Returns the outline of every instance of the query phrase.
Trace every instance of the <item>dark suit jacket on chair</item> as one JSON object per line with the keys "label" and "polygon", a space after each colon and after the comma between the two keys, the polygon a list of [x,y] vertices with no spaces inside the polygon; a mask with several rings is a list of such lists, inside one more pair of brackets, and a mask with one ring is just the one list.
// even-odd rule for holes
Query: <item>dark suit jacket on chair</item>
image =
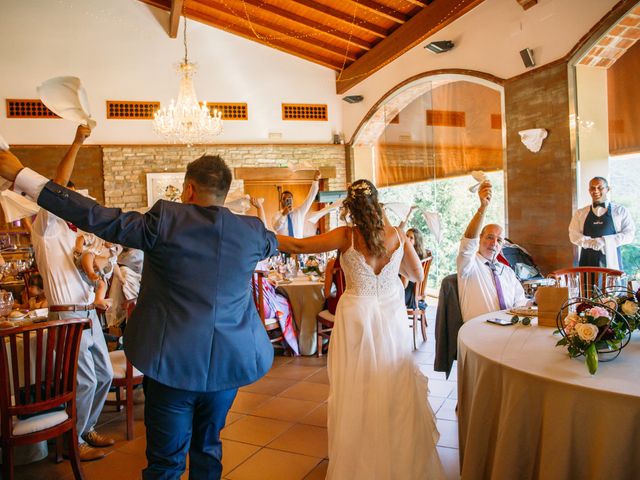
{"label": "dark suit jacket on chair", "polygon": [[145,375],[167,386],[190,391],[215,391],[234,388],[253,382],[265,374],[272,365],[273,349],[251,298],[251,276],[258,261],[276,253],[277,242],[274,234],[266,230],[259,218],[235,215],[223,207],[207,207],[163,201],[159,201],[145,214],[103,207],[91,200],[49,181],[39,196],[37,204],[62,218],[108,241],[143,250],[145,254],[140,293],[137,305],[127,326],[124,340],[127,357]]}
{"label": "dark suit jacket on chair", "polygon": [[463,323],[458,294],[457,277],[455,273],[444,278],[441,284],[439,295],[435,329],[436,337],[436,352],[434,366],[434,371],[445,372],[448,379],[453,363],[457,356],[457,342],[458,332]]}

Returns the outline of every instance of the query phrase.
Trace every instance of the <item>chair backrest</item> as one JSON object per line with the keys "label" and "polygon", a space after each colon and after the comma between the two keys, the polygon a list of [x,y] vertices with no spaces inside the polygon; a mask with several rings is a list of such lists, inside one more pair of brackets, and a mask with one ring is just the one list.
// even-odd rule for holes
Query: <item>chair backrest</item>
{"label": "chair backrest", "polygon": [[338,300],[344,292],[346,288],[346,281],[344,272],[339,265],[333,268],[332,273],[332,280],[336,287],[336,294],[335,296]]}
{"label": "chair backrest", "polygon": [[26,416],[46,411],[64,404],[70,417],[75,416],[75,396],[78,355],[83,328],[88,328],[90,321],[86,318],[50,321],[0,330],[0,406],[2,437],[9,438],[11,431],[11,417],[19,415]]}
{"label": "chair backrest", "polygon": [[423,298],[425,295],[428,277],[428,273],[429,273],[433,258],[431,255],[421,260],[423,271],[423,280],[420,282],[416,282],[415,287],[415,294],[416,302],[419,298]]}
{"label": "chair backrest", "polygon": [[264,271],[256,270],[253,275],[252,284],[252,291],[254,303],[257,309],[259,315],[263,324],[266,326],[265,310],[264,305],[264,283],[262,283],[266,281],[267,273],[268,272]]}
{"label": "chair backrest", "polygon": [[579,296],[589,298],[595,293],[601,293],[605,291],[608,286],[607,278],[620,278],[624,273],[623,271],[598,267],[574,267],[572,268],[560,269],[549,274],[549,278],[555,278],[559,286],[565,286],[570,287],[573,279],[576,284],[579,288]]}

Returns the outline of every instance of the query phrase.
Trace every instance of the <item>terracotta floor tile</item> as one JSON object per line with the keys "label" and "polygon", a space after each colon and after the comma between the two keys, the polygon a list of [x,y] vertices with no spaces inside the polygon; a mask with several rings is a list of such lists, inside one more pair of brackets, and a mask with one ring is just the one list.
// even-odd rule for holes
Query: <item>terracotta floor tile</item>
{"label": "terracotta floor tile", "polygon": [[280,397],[274,397],[255,410],[251,415],[287,421],[296,422],[307,415],[320,405],[316,402]]}
{"label": "terracotta floor tile", "polygon": [[261,448],[258,446],[227,440],[222,440],[223,450],[223,458],[222,456],[223,471],[222,475],[225,476]]}
{"label": "terracotta floor tile", "polygon": [[246,415],[240,413],[229,411],[227,415],[225,423],[225,427],[229,426],[230,425],[241,418],[242,418]]}
{"label": "terracotta floor tile", "polygon": [[321,402],[326,401],[329,393],[329,385],[320,383],[314,383],[303,381],[305,382],[300,382],[294,385],[280,394],[278,394],[282,397]]}
{"label": "terracotta floor tile", "polygon": [[282,378],[300,381],[310,376],[318,371],[322,367],[316,366],[312,366],[296,365],[286,364],[271,369],[266,376],[276,378]]}
{"label": "terracotta floor tile", "polygon": [[318,366],[327,366],[327,356],[320,357],[314,356],[300,356],[298,357],[294,357],[289,364],[290,365]]}
{"label": "terracotta floor tile", "polygon": [[87,480],[98,479],[105,478],[108,471],[108,478],[120,480],[140,480],[142,469],[146,467],[147,462],[145,456],[132,455],[116,451],[114,451],[101,460],[83,463],[82,466]]}
{"label": "terracotta floor tile", "polygon": [[322,458],[327,458],[328,450],[327,429],[320,427],[309,425],[297,424],[267,445],[270,448]]}
{"label": "terracotta floor tile", "polygon": [[240,391],[262,394],[269,395],[276,395],[280,393],[295,384],[296,380],[280,378],[274,378],[266,376],[252,384],[241,387]]}
{"label": "terracotta floor tile", "polygon": [[231,412],[248,414],[267,401],[272,398],[272,395],[259,394],[239,391],[233,404],[230,410]]}
{"label": "terracotta floor tile", "polygon": [[303,418],[298,421],[303,424],[318,426],[326,428],[327,424],[327,403],[322,403],[314,410],[310,414]]}
{"label": "terracotta floor tile", "polygon": [[284,356],[280,355],[275,355],[273,361],[272,368],[275,367],[289,363],[293,358],[293,357]]}
{"label": "terracotta floor tile", "polygon": [[248,415],[221,431],[221,438],[255,445],[264,446],[290,428],[293,424],[289,422],[285,422],[277,420],[258,417]]}
{"label": "terracotta floor tile", "polygon": [[265,448],[262,449],[227,475],[227,478],[233,480],[302,480],[319,463],[320,459],[313,457],[280,451]]}
{"label": "terracotta floor tile", "polygon": [[146,436],[142,436],[137,438],[132,441],[126,442],[122,442],[119,446],[117,445],[116,451],[132,455],[137,455],[146,458]]}
{"label": "terracotta floor tile", "polygon": [[306,379],[304,380],[307,382],[329,384],[329,380],[327,370],[326,368],[322,368],[322,369],[312,375]]}
{"label": "terracotta floor tile", "polygon": [[328,460],[322,460],[308,475],[304,477],[304,480],[323,480],[326,478],[326,474],[328,465]]}

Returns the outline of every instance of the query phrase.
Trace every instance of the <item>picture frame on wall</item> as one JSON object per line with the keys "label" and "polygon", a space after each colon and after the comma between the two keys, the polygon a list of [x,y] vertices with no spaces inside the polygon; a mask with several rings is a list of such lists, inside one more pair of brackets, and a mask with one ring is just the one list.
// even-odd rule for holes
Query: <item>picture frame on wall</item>
{"label": "picture frame on wall", "polygon": [[159,173],[146,173],[147,202],[147,206],[151,208],[159,199],[180,202],[185,172],[163,172]]}

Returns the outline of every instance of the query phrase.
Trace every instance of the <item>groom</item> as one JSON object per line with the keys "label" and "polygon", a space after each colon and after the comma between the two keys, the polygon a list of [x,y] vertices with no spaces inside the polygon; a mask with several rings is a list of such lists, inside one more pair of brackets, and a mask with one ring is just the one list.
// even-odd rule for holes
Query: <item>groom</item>
{"label": "groom", "polygon": [[147,467],[143,472],[143,479],[179,479],[184,471],[187,449],[190,457],[190,479],[219,478],[222,470],[220,433],[239,386],[256,381],[266,373],[272,364],[273,350],[251,298],[250,287],[252,275],[257,262],[276,253],[277,242],[273,233],[269,232],[258,218],[234,215],[223,206],[232,178],[231,171],[219,156],[204,156],[188,164],[180,203],[159,200],[145,215],[106,207],[52,182],[21,164],[11,152],[0,152],[0,176],[15,182],[15,186],[35,199],[41,207],[108,241],[145,251],[142,281],[138,302],[125,332],[125,349],[127,357],[145,376],[145,422],[147,433]]}

